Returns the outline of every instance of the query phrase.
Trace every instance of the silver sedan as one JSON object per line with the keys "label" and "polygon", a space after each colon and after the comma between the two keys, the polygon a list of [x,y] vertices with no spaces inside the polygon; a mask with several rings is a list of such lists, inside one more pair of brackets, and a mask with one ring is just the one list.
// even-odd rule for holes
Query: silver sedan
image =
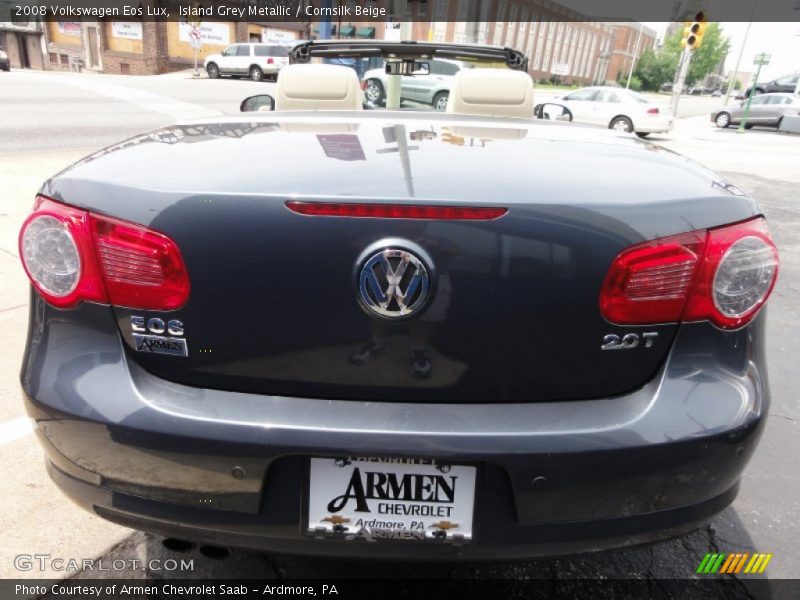
{"label": "silver sedan", "polygon": [[[800,114],[800,96],[788,93],[770,93],[753,96],[745,127],[760,126],[779,127],[783,116]],[[725,128],[732,124],[739,124],[744,114],[748,100],[745,99],[741,101],[737,101],[716,110],[711,114],[711,119],[719,128]]]}

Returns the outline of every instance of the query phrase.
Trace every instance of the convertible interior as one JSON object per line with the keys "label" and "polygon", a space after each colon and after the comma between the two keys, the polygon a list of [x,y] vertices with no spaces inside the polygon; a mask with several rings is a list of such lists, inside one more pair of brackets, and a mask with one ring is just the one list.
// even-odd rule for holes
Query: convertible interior
{"label": "convertible interior", "polygon": [[[390,60],[388,64],[399,65],[398,71],[408,76],[426,59],[441,55],[442,49],[413,44],[405,44],[401,47],[390,44],[363,46],[331,42],[323,44],[309,43],[296,47],[292,52],[294,62],[281,70],[278,76],[275,95],[269,102],[245,109],[243,104],[243,110],[276,111],[359,111],[365,108],[362,88],[355,69],[342,65],[313,62],[309,59],[337,55],[354,56],[360,53],[371,55],[380,52]],[[446,109],[447,113],[532,120],[534,111],[532,80],[524,69],[525,59],[510,49],[493,49],[491,56],[483,56],[470,46],[455,46],[444,49],[444,56],[492,60],[487,67],[471,69],[462,69],[454,76]],[[497,67],[501,56],[506,63],[507,67]]]}

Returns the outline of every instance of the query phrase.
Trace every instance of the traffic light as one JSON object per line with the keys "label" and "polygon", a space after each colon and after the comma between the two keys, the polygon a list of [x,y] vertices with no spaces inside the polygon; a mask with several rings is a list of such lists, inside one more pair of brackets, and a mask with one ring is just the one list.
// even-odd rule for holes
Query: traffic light
{"label": "traffic light", "polygon": [[694,50],[700,47],[705,31],[707,27],[707,23],[703,12],[698,12],[695,16],[695,20],[692,22],[685,22],[681,44],[682,48],[688,47],[690,50]]}

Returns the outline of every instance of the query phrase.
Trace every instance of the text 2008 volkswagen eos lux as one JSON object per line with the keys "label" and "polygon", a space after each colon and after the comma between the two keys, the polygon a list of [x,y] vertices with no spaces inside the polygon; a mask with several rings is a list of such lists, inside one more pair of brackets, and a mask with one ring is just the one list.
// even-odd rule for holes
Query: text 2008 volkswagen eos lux
{"label": "text 2008 volkswagen eos lux", "polygon": [[[303,91],[320,104],[352,91],[347,66],[303,64],[301,54],[280,75],[275,110],[178,125],[143,135],[96,153],[46,181],[20,234],[20,255],[32,283],[29,335],[21,377],[27,410],[35,421],[51,477],[68,496],[100,517],[134,528],[195,541],[311,554],[432,558],[530,557],[588,551],[658,540],[697,528],[731,503],[763,428],[769,402],[764,355],[765,303],[777,276],[778,255],[756,203],[704,167],[626,134],[556,122],[481,113],[481,103],[527,106],[528,83],[506,50],[496,48],[512,69],[467,69],[452,106],[477,106],[441,113],[393,110],[285,110]],[[418,57],[475,58],[478,51],[422,44]],[[252,170],[258,156],[266,173]]]}

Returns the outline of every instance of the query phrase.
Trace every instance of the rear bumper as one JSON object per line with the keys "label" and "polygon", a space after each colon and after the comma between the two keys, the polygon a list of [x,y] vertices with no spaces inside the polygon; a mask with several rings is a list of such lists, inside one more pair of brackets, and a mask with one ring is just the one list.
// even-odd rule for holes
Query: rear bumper
{"label": "rear bumper", "polygon": [[635,125],[635,131],[641,133],[665,133],[671,131],[674,125],[674,121],[671,117],[669,118],[658,116],[657,117],[643,118],[638,121]]}
{"label": "rear bumper", "polygon": [[[194,388],[167,382],[144,371],[126,356],[106,307],[83,305],[82,322],[96,322],[98,326],[77,328],[47,314],[54,311],[36,302],[32,311],[31,336],[21,377],[28,411],[35,420],[53,480],[75,501],[100,516],[130,527],[210,543],[314,554],[434,558],[486,558],[552,556],[637,544],[682,534],[701,525],[733,501],[741,474],[762,431],[768,403],[762,348],[763,314],[745,330],[722,333],[705,324],[682,326],[665,367],[643,388],[616,398],[560,403],[442,405],[337,401],[255,395]],[[436,458],[479,465],[474,543],[462,546],[431,543],[319,540],[304,535],[305,458],[344,455]]]}

